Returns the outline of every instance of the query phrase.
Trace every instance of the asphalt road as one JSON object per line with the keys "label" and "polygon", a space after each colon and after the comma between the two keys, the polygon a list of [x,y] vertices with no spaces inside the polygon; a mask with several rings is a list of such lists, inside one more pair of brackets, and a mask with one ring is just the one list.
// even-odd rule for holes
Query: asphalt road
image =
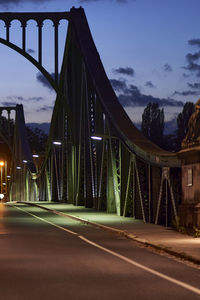
{"label": "asphalt road", "polygon": [[179,300],[200,299],[200,270],[149,250],[126,238],[64,217],[58,216],[38,208],[20,204],[13,208],[0,203],[0,300],[30,300],[34,299],[41,300],[82,300],[102,300],[156,299]]}

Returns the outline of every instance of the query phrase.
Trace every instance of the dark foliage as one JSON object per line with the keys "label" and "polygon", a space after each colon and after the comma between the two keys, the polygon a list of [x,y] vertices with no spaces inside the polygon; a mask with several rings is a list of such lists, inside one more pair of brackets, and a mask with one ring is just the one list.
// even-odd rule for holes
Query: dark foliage
{"label": "dark foliage", "polygon": [[26,128],[27,130],[27,136],[31,150],[34,153],[41,153],[45,151],[46,144],[48,137],[43,131],[38,128],[31,128],[27,126]]}
{"label": "dark foliage", "polygon": [[152,141],[152,142],[166,150],[173,152],[176,152],[180,150],[182,141],[186,135],[188,130],[188,122],[192,114],[195,110],[195,105],[191,102],[186,102],[181,113],[178,114],[177,121],[177,129],[174,133],[166,135],[163,134],[164,126],[164,115],[163,108],[161,111],[158,104],[150,103],[146,107],[142,116],[142,124],[141,129],[144,135]]}
{"label": "dark foliage", "polygon": [[177,134],[176,132],[177,140],[177,151],[180,150],[182,141],[186,135],[188,130],[188,122],[190,118],[190,117],[195,110],[195,106],[194,103],[188,102],[186,102],[181,113],[180,112],[177,118]]}
{"label": "dark foliage", "polygon": [[155,103],[149,103],[145,109],[142,115],[142,123],[141,127],[142,133],[154,143],[161,147],[163,147],[163,142],[164,122],[164,110],[159,108],[159,104]]}
{"label": "dark foliage", "polygon": [[12,137],[14,130],[14,123],[12,119],[9,120],[3,116],[1,116],[0,121],[1,129],[2,133],[6,136],[4,137],[8,137],[9,133]]}

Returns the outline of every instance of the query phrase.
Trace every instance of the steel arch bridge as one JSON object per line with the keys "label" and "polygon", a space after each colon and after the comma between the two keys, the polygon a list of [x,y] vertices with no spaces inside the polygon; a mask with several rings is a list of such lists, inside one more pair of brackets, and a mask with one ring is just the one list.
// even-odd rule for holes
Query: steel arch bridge
{"label": "steel arch bridge", "polygon": [[[0,38],[0,42],[21,54],[40,70],[55,90],[57,94],[51,122],[50,131],[45,157],[43,163],[39,169],[35,167],[26,137],[23,110],[22,106],[18,105],[14,108],[16,112],[14,131],[12,144],[4,139],[4,135],[1,130],[0,136],[9,146],[12,159],[10,166],[12,178],[9,184],[9,199],[19,201],[39,200],[65,202],[106,211],[120,215],[134,217],[147,222],[169,225],[173,219],[177,219],[177,210],[180,199],[180,162],[175,153],[169,153],[147,140],[133,124],[120,104],[109,82],[93,40],[83,8],[72,8],[69,12],[57,13],[0,13],[0,20],[5,21],[6,33],[6,39]],[[54,28],[55,77],[53,78],[42,65],[42,26],[45,19],[52,20]],[[37,22],[38,30],[38,61],[26,52],[26,25],[29,19],[33,19]],[[62,18],[68,20],[68,29],[60,76],[58,68],[58,32],[59,22]],[[16,19],[21,22],[22,34],[22,48],[11,43],[9,33],[11,22]],[[8,111],[13,108],[0,108]]]}

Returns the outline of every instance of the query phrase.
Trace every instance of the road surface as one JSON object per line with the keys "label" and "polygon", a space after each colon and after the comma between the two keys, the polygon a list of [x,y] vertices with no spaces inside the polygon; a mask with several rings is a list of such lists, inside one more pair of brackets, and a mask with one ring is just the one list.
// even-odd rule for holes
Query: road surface
{"label": "road surface", "polygon": [[13,206],[0,204],[0,300],[30,300],[34,299],[41,300],[83,300],[103,300],[156,299],[177,300],[200,299],[200,270],[149,250],[126,238],[65,217],[59,216],[39,208],[20,204]]}

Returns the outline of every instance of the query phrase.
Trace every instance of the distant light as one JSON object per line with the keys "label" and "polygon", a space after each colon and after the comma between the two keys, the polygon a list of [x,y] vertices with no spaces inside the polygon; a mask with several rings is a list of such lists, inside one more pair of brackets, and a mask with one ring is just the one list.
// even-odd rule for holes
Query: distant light
{"label": "distant light", "polygon": [[4,198],[4,194],[0,194],[0,199],[2,200]]}
{"label": "distant light", "polygon": [[36,154],[33,154],[32,157],[37,158],[40,156]]}
{"label": "distant light", "polygon": [[23,163],[28,163],[28,161],[27,160],[23,160]]}
{"label": "distant light", "polygon": [[98,140],[102,140],[102,137],[96,136],[91,136],[91,139]]}
{"label": "distant light", "polygon": [[58,141],[54,141],[53,144],[56,145],[61,145],[62,143]]}
{"label": "distant light", "polygon": [[7,175],[7,178],[11,178],[11,176],[9,175]]}
{"label": "distant light", "polygon": [[5,182],[2,183],[5,187],[6,183]]}
{"label": "distant light", "polygon": [[0,166],[4,166],[4,161],[0,161]]}
{"label": "distant light", "polygon": [[19,166],[17,166],[16,169],[20,170],[22,168]]}

